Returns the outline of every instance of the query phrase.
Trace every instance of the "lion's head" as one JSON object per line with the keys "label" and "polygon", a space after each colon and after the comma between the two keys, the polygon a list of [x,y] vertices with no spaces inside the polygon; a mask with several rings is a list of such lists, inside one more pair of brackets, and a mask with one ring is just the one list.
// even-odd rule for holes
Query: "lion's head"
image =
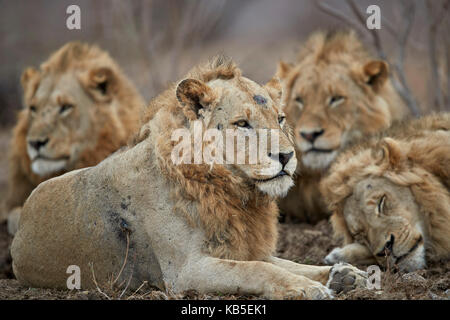
{"label": "lion's head", "polygon": [[42,181],[70,170],[95,165],[122,146],[126,144],[130,136],[138,130],[140,113],[144,105],[144,101],[132,84],[109,55],[97,47],[76,42],[72,42],[65,45],[50,56],[48,60],[41,65],[39,70],[30,67],[23,72],[21,80],[24,92],[24,108],[19,115],[10,146],[10,189],[7,201],[7,209],[21,205],[34,187]]}
{"label": "lion's head", "polygon": [[[202,120],[204,130],[212,129],[222,136],[223,146],[222,150],[223,158],[225,167],[236,175],[255,185],[261,191],[272,196],[284,196],[293,184],[292,178],[297,164],[294,148],[289,133],[284,114],[280,107],[281,85],[277,80],[269,82],[266,86],[262,86],[242,76],[237,75],[229,79],[220,78],[205,82],[195,79],[186,79],[179,83],[176,90],[177,97],[191,121]],[[272,134],[279,145],[278,151],[271,151]],[[204,148],[211,142],[204,138]],[[241,138],[243,142],[240,149],[238,143]],[[252,160],[251,156],[258,156]]]}
{"label": "lion's head", "polygon": [[[340,155],[330,169],[330,173],[321,183],[321,190],[333,213],[331,220],[336,234],[344,237],[345,244],[358,243],[366,247],[376,261],[384,266],[388,261],[391,266],[397,265],[400,269],[411,271],[425,267],[427,256],[433,258],[441,258],[450,256],[450,241],[448,235],[450,231],[450,114],[430,117],[419,121],[408,128],[410,134],[396,130],[402,138],[386,136],[380,140],[376,139],[361,146],[354,147]],[[440,123],[447,122],[443,125],[425,128],[419,124],[426,122],[431,123],[430,119]]]}
{"label": "lion's head", "polygon": [[[282,86],[278,80],[272,80],[264,87],[242,76],[233,62],[218,58],[208,64],[195,69],[183,80],[165,94],[172,101],[173,91],[177,100],[170,114],[177,119],[170,132],[172,141],[170,153],[180,155],[180,158],[187,159],[190,164],[183,160],[177,167],[193,171],[193,164],[199,164],[198,168],[209,168],[225,172],[247,185],[255,186],[261,191],[272,196],[284,195],[293,184],[292,177],[297,163],[293,144],[280,103]],[[182,153],[183,144],[176,130],[181,128],[188,130],[193,138],[198,137],[203,145],[203,152],[197,162],[194,150]],[[217,140],[210,135],[220,135],[220,140],[223,141],[222,147],[212,152],[211,161],[207,161],[208,145]],[[272,145],[278,143],[278,151],[272,152]],[[162,96],[154,100],[161,104]],[[201,130],[200,136],[196,136],[196,130]],[[246,142],[239,145],[241,139]],[[153,111],[152,102],[149,109]]]}
{"label": "lion's head", "polygon": [[357,137],[366,134],[370,134],[388,127],[393,119],[401,117],[404,111],[404,107],[400,99],[394,91],[389,79],[387,62],[380,60],[373,59],[353,32],[347,32],[327,33],[319,32],[312,35],[301,50],[295,64],[280,62],[277,74],[283,81],[285,88],[285,94],[284,101],[287,118],[293,128],[295,137],[296,147],[300,151],[302,164],[307,168],[321,170],[326,169],[335,158],[341,148]]}
{"label": "lion's head", "polygon": [[[134,105],[128,105],[124,90],[131,90],[129,81],[125,79],[115,62],[107,54],[96,47],[78,43],[68,43],[51,56],[47,62],[43,63],[40,71],[33,68],[26,69],[22,76],[22,82],[25,97],[27,129],[26,137],[27,147],[27,153],[31,161],[31,168],[34,174],[44,177],[76,167],[87,150],[95,152],[95,147],[98,143],[98,136],[105,125],[112,127],[118,131],[113,134],[123,143],[129,134],[130,128],[126,125],[135,122],[134,127],[138,124],[137,118],[139,114],[134,115],[127,111],[138,112]],[[125,116],[132,119],[120,119]]]}

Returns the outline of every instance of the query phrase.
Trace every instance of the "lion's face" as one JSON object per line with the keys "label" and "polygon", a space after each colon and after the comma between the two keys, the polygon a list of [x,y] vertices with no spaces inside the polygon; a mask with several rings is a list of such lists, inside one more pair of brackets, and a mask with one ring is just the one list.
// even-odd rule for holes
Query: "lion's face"
{"label": "lion's face", "polygon": [[90,126],[91,128],[90,113],[94,111],[93,101],[84,91],[80,84],[73,74],[67,73],[56,78],[52,76],[42,79],[33,98],[27,102],[29,118],[29,124],[27,138],[27,149],[31,162],[32,171],[37,175],[46,176],[66,169],[69,164],[76,162],[79,153],[83,150],[84,146],[89,140]]}
{"label": "lion's face", "polygon": [[302,163],[308,168],[321,170],[326,169],[335,158],[340,149],[356,138],[364,134],[371,133],[387,127],[390,123],[391,119],[386,101],[377,94],[386,78],[387,66],[383,61],[373,61],[362,67],[358,65],[352,66],[340,63],[310,62],[304,63],[289,70],[284,84],[288,86],[285,104],[285,110],[287,118],[294,130],[296,148],[301,152]]}
{"label": "lion's face", "polygon": [[80,156],[87,148],[95,145],[97,132],[94,131],[100,108],[105,107],[101,102],[110,102],[107,73],[105,69],[93,70],[85,79],[78,73],[70,70],[58,74],[50,73],[43,75],[40,71],[30,68],[24,72],[22,79],[25,95],[25,101],[28,117],[28,125],[26,138],[27,146],[27,152],[31,162],[31,168],[34,173],[42,177],[48,176],[71,169],[77,162]]}
{"label": "lion's face", "polygon": [[[249,183],[256,186],[260,191],[275,197],[285,195],[293,183],[292,176],[295,171],[297,163],[293,144],[289,136],[289,131],[284,114],[279,105],[281,94],[281,86],[279,82],[272,81],[267,85],[263,87],[244,77],[237,77],[229,80],[218,79],[205,83],[192,79],[183,80],[177,87],[177,95],[182,104],[191,108],[203,121],[205,128],[217,130],[222,135],[224,143],[223,152],[224,165],[235,175],[242,177]],[[247,142],[239,149],[239,139]],[[279,146],[278,150],[270,147],[277,142]],[[234,147],[230,143],[233,139]],[[232,137],[230,133],[236,137]]]}
{"label": "lion's face", "polygon": [[344,217],[349,232],[356,241],[368,247],[378,262],[383,265],[389,264],[392,268],[395,264],[402,270],[411,271],[425,267],[426,262],[425,255],[425,229],[420,218],[419,208],[411,191],[408,187],[397,185],[385,178],[378,177],[374,178],[367,178],[359,182],[355,187],[352,195],[346,201],[344,207]]}

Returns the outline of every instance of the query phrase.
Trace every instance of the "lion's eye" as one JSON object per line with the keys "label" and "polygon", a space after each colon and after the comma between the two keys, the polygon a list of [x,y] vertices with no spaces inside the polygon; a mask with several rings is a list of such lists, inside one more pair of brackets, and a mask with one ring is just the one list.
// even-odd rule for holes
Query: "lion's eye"
{"label": "lion's eye", "polygon": [[377,213],[378,215],[383,213],[384,211],[385,204],[386,200],[386,196],[384,195],[383,195],[378,202],[377,209]]}
{"label": "lion's eye", "polygon": [[285,123],[284,122],[286,118],[284,115],[280,115],[279,114],[278,119],[279,124]]}
{"label": "lion's eye", "polygon": [[304,106],[304,102],[302,97],[301,96],[297,96],[296,98],[295,96],[294,102],[295,100],[295,105],[297,106],[300,111],[302,111]]}
{"label": "lion's eye", "polygon": [[36,107],[32,105],[32,106],[29,107],[29,110],[33,113],[34,113],[38,110],[37,109]]}
{"label": "lion's eye", "polygon": [[329,101],[329,105],[332,107],[336,107],[345,101],[345,97],[338,95],[335,96],[332,96]]}
{"label": "lion's eye", "polygon": [[233,124],[235,125],[242,128],[248,128],[248,129],[252,128],[248,122],[247,120],[241,120],[237,121]]}
{"label": "lion's eye", "polygon": [[69,110],[73,108],[73,105],[71,104],[64,104],[62,105],[61,106],[59,112],[60,114],[64,113]]}

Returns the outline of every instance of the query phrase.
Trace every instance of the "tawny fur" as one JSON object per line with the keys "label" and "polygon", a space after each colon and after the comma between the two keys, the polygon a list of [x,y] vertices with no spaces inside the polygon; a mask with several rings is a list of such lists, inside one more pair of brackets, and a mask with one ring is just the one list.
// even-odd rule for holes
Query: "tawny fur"
{"label": "tawny fur", "polygon": [[[25,108],[18,114],[18,122],[14,129],[9,151],[9,191],[6,202],[6,211],[22,205],[33,189],[41,182],[70,170],[91,166],[96,164],[127,143],[128,139],[138,130],[140,113],[144,103],[143,99],[109,54],[97,47],[77,42],[72,42],[65,45],[50,56],[50,58],[41,65],[40,70],[29,68],[25,70],[22,76],[22,83],[24,90],[24,98]],[[27,150],[27,137],[31,119],[29,107],[32,103],[42,80],[51,78],[56,79],[66,74],[72,73],[77,76],[82,88],[89,92],[91,72],[100,67],[104,69],[111,74],[110,85],[112,91],[108,101],[97,101],[93,95],[91,98],[97,109],[90,113],[93,125],[86,134],[87,138],[83,142],[87,144],[75,162],[71,164],[69,168],[45,177],[39,176],[32,172],[30,160]],[[49,133],[49,138],[63,134],[56,129]],[[68,141],[77,139],[73,132],[71,136]],[[43,130],[47,130],[46,126],[42,124]],[[113,114],[112,108],[117,108]]]}
{"label": "tawny fur", "polygon": [[[356,184],[360,181],[369,177],[383,177],[395,184],[410,189],[420,210],[419,220],[425,226],[427,257],[432,260],[449,257],[450,253],[450,187],[450,113],[440,113],[413,120],[396,123],[390,129],[375,136],[368,140],[357,142],[342,153],[331,167],[328,174],[322,181],[320,187],[325,200],[329,205],[329,209],[333,214],[331,220],[336,237],[344,238],[344,245],[349,244],[355,241],[344,218],[344,207],[346,199],[351,195]],[[399,211],[396,215],[403,214]]]}
{"label": "tawny fur", "polygon": [[[301,49],[295,62],[291,64],[280,62],[277,74],[282,80],[284,87],[284,108],[288,121],[294,129],[298,161],[296,187],[292,188],[288,196],[280,201],[280,211],[299,220],[313,223],[329,216],[318,189],[318,184],[329,165],[316,168],[304,164],[302,160],[305,156],[299,146],[304,140],[299,133],[301,129],[319,127],[324,129],[324,134],[317,140],[330,146],[336,153],[354,139],[364,135],[370,135],[389,127],[392,121],[403,118],[407,113],[407,109],[389,79],[388,65],[382,61],[376,60],[352,31],[318,32],[311,35]],[[332,96],[344,97],[342,104],[332,108],[328,104]],[[302,110],[296,101],[296,97],[302,97],[304,106]]]}
{"label": "tawny fur", "polygon": [[[170,157],[172,149],[175,143],[169,143],[173,130],[185,127],[185,118],[193,120],[197,118],[189,108],[180,108],[177,98],[174,94],[176,83],[150,102],[144,121],[148,121],[159,110],[161,120],[166,128],[154,146],[157,151],[159,165],[166,176],[172,183],[172,196],[177,202],[177,209],[183,213],[190,223],[205,230],[208,241],[207,249],[212,256],[220,258],[238,260],[260,260],[274,252],[277,239],[277,225],[278,209],[274,199],[266,195],[259,194],[253,187],[249,187],[241,177],[236,176],[230,171],[221,166],[214,166],[213,170],[207,165],[182,165],[174,166]],[[207,82],[217,79],[229,79],[241,77],[241,72],[232,61],[220,57],[207,64],[198,66],[188,73],[186,78],[194,79]],[[187,199],[196,203],[197,209],[195,216],[185,208],[191,208],[185,204]],[[148,136],[148,132],[144,126],[139,142]]]}

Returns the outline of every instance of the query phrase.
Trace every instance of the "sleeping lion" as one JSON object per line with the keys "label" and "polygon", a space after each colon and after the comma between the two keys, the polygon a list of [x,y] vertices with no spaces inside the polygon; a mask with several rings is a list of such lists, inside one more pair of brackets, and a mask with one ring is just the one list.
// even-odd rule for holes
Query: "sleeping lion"
{"label": "sleeping lion", "polygon": [[330,173],[321,181],[321,190],[333,214],[331,221],[336,235],[344,238],[344,247],[336,248],[325,258],[325,262],[332,264],[342,261],[358,264],[375,263],[385,266],[389,265],[407,271],[412,271],[426,267],[427,261],[450,257],[450,113],[442,113],[428,116],[400,124],[395,124],[392,129],[375,138],[352,147],[340,155],[330,169]]}
{"label": "sleeping lion", "polygon": [[109,55],[98,47],[71,41],[53,53],[48,60],[41,64],[40,70],[29,67],[23,72],[21,80],[24,92],[24,109],[20,112],[17,123],[14,129],[9,152],[9,168],[8,193],[6,201],[6,212],[15,212],[10,216],[8,225],[10,233],[14,233],[21,207],[34,188],[41,182],[71,170],[94,165],[127,143],[128,139],[139,130],[139,115],[144,105],[144,101],[133,85]]}
{"label": "sleeping lion", "polygon": [[[337,264],[331,267],[303,265],[273,257],[277,238],[277,222],[278,210],[274,200],[289,189],[296,166],[295,150],[280,106],[281,86],[275,79],[263,87],[242,76],[239,69],[229,60],[218,58],[211,62],[196,68],[183,80],[152,100],[148,117],[133,145],[114,154],[94,167],[77,170],[44,182],[35,189],[24,205],[18,231],[12,244],[13,272],[22,284],[34,287],[66,288],[66,270],[69,265],[78,265],[81,270],[81,287],[94,288],[93,273],[100,284],[113,276],[120,275],[119,283],[131,278],[129,288],[137,288],[143,281],[178,292],[192,289],[202,293],[209,292],[262,295],[267,298],[330,298],[332,289],[338,290],[365,284],[365,273],[347,264]],[[200,122],[200,129],[231,130],[245,135],[260,134],[258,129],[272,129],[279,133],[279,154],[264,153],[256,164],[220,163],[174,163],[172,156],[179,140],[172,137],[176,132],[195,132]],[[119,272],[127,253],[130,262]],[[246,144],[245,153],[248,158],[250,145]]]}

